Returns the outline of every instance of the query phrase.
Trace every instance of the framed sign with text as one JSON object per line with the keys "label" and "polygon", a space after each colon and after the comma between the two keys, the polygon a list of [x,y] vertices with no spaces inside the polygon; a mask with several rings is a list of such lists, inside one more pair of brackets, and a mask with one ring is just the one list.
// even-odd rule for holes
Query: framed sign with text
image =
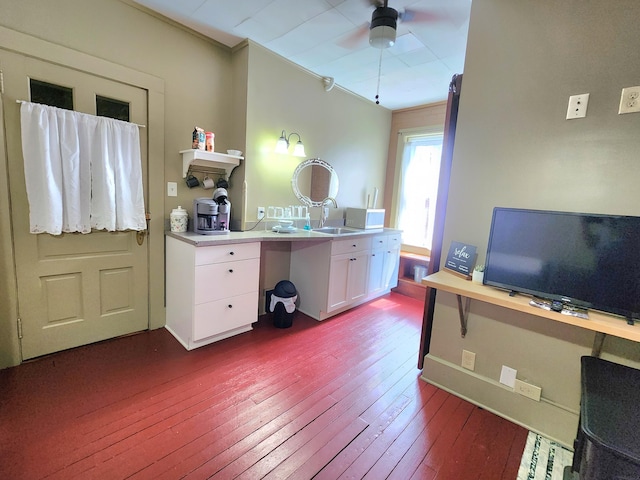
{"label": "framed sign with text", "polygon": [[464,244],[460,242],[452,241],[447,257],[446,256],[445,268],[453,273],[460,275],[466,278],[470,278],[476,258],[476,246]]}

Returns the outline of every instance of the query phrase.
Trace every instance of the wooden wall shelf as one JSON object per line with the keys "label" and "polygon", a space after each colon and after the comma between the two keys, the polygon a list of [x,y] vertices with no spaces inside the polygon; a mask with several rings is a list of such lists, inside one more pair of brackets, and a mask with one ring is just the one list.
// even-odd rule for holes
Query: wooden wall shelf
{"label": "wooden wall shelf", "polygon": [[422,280],[423,285],[458,295],[458,304],[460,309],[461,327],[466,329],[466,313],[461,310],[461,297],[477,300],[559,322],[572,325],[591,330],[597,333],[594,345],[593,355],[598,357],[605,335],[612,335],[640,343],[640,324],[629,325],[623,317],[607,314],[599,311],[589,310],[589,319],[583,319],[534,307],[529,304],[531,297],[520,293],[511,297],[507,291],[471,282],[443,270],[430,275]]}
{"label": "wooden wall shelf", "polygon": [[244,157],[196,149],[180,151],[183,161],[183,178],[186,178],[192,166],[199,167],[199,171],[209,168],[216,170],[224,170],[228,179],[235,167],[240,164],[240,160],[244,159]]}

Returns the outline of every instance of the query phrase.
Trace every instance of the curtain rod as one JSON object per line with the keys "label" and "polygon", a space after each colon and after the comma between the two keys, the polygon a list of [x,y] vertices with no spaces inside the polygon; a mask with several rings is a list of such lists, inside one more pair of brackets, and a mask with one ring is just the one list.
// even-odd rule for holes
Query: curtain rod
{"label": "curtain rod", "polygon": [[[146,125],[137,124],[132,122],[125,122],[128,123],[132,123],[140,128],[146,128]],[[22,104],[23,103],[33,103],[28,101],[22,100],[16,100],[16,103]],[[83,112],[77,112],[80,113],[85,113]],[[111,118],[109,117],[104,117],[107,118]],[[119,121],[121,121],[120,119]]]}

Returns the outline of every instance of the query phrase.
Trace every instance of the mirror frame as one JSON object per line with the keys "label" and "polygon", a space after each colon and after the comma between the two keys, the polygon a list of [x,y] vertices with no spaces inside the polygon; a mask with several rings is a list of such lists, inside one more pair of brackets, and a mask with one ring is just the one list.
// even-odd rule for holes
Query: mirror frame
{"label": "mirror frame", "polygon": [[311,207],[321,207],[326,199],[326,198],[321,201],[314,201],[308,196],[303,194],[300,190],[298,184],[298,179],[299,175],[304,168],[315,165],[323,167],[329,171],[332,179],[331,184],[335,181],[335,185],[334,189],[335,193],[333,196],[334,200],[338,192],[339,188],[339,179],[337,173],[330,164],[318,158],[311,158],[313,159],[308,159],[300,163],[296,168],[291,179],[292,187],[295,195],[302,203]]}

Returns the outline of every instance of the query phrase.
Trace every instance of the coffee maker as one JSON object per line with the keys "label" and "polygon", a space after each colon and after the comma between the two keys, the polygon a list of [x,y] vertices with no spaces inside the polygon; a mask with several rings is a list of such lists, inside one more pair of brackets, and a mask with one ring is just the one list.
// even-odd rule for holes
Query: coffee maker
{"label": "coffee maker", "polygon": [[206,235],[216,234],[218,229],[218,204],[210,198],[195,198],[193,206],[193,231],[196,233]]}
{"label": "coffee maker", "polygon": [[230,211],[230,203],[227,197],[227,191],[223,188],[219,188],[214,191],[213,199],[206,198],[198,198],[194,199],[193,210],[194,208],[193,219],[193,231],[198,234],[209,235],[228,233],[229,229]]}
{"label": "coffee maker", "polygon": [[219,187],[214,190],[213,194],[213,198],[214,202],[218,205],[218,218],[217,218],[219,230],[228,232],[229,230],[230,214],[231,204],[228,198],[228,193],[225,188]]}

